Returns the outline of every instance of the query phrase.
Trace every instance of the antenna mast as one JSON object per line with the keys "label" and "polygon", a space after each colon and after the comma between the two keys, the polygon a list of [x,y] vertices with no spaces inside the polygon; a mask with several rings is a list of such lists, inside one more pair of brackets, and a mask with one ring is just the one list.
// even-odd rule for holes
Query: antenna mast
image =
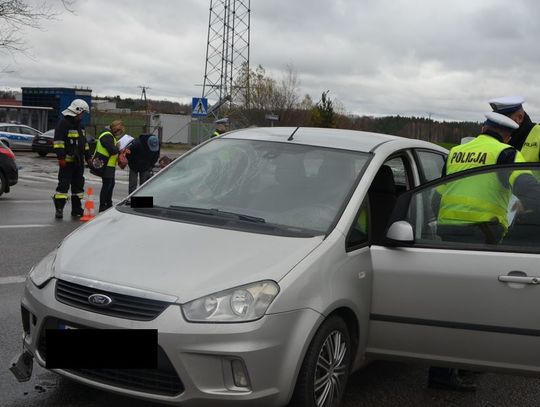
{"label": "antenna mast", "polygon": [[239,76],[243,70],[249,71],[250,18],[250,0],[210,0],[210,6],[206,60],[202,97],[209,99],[209,112],[217,118],[222,107],[226,106],[231,107],[235,102],[242,87],[235,86],[234,82]]}

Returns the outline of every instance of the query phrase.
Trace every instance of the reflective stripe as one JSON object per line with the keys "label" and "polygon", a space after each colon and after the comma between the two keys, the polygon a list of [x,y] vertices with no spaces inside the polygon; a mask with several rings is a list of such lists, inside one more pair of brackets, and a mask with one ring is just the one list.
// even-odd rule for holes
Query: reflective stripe
{"label": "reflective stripe", "polygon": [[89,144],[87,143],[85,143],[85,149],[84,147],[85,151],[87,151],[91,148],[89,148]]}
{"label": "reflective stripe", "polygon": [[[490,217],[496,216],[497,218],[501,218],[506,217],[507,213],[507,208],[502,208],[489,202],[474,197],[466,196],[461,196],[453,195],[443,197],[444,203],[451,205],[463,205],[478,209],[482,214],[485,211],[490,212],[486,214],[491,216]],[[452,212],[452,210],[445,210],[444,213]],[[448,216],[442,216],[445,218]],[[458,217],[453,219],[459,219]],[[470,219],[467,217],[468,221]]]}
{"label": "reflective stripe", "polygon": [[69,130],[68,133],[68,138],[79,138],[79,134],[77,130]]}
{"label": "reflective stripe", "polygon": [[[463,211],[455,210],[442,210],[439,215],[445,219],[439,219],[438,224],[442,225],[463,224],[480,223],[498,220],[494,218],[488,213],[483,212],[479,211],[478,212],[474,212],[470,210]],[[507,227],[503,225],[506,228]]]}
{"label": "reflective stripe", "polygon": [[64,148],[65,146],[65,142],[62,140],[55,140],[53,143],[53,148]]}
{"label": "reflective stripe", "polygon": [[54,199],[66,199],[66,200],[68,199],[68,195],[66,194],[57,193],[54,195]]}
{"label": "reflective stripe", "polygon": [[72,155],[67,155],[65,158],[66,162],[73,162],[77,161],[76,157]]}
{"label": "reflective stripe", "polygon": [[72,194],[72,196],[76,196],[82,200],[84,197],[84,193],[78,193],[76,194]]}

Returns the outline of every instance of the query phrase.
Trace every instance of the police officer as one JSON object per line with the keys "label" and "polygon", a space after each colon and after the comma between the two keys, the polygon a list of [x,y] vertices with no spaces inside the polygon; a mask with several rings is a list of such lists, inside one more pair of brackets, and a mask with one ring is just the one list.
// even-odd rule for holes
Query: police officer
{"label": "police officer", "polygon": [[523,97],[519,96],[510,96],[497,98],[490,100],[489,103],[494,112],[502,114],[510,118],[519,124],[519,128],[513,131],[510,140],[508,144],[521,151],[524,158],[527,162],[540,162],[540,125],[533,123],[528,115],[524,110],[522,105],[525,101]]}
{"label": "police officer", "polygon": [[58,184],[53,199],[55,207],[55,218],[59,219],[63,219],[63,209],[68,198],[68,191],[71,186],[71,215],[75,217],[80,217],[83,213],[81,202],[84,194],[84,162],[90,158],[89,146],[86,137],[85,132],[81,124],[81,120],[84,114],[89,112],[89,106],[83,99],[74,99],[68,108],[62,112],[63,116],[56,126],[54,135],[53,148],[57,156],[59,166],[58,179]]}
{"label": "police officer", "polygon": [[99,212],[102,212],[111,207],[112,207],[112,198],[115,182],[115,174],[119,151],[118,145],[118,141],[123,135],[125,130],[123,122],[120,120],[116,120],[111,123],[108,129],[101,133],[98,138],[94,155],[99,155],[105,160],[105,167],[101,176],[102,178],[102,186],[100,194]]}
{"label": "police officer", "polygon": [[[504,235],[508,227],[507,210],[513,182],[512,178],[499,180],[493,176],[482,185],[472,185],[464,181],[447,184],[442,194],[438,216],[438,234],[445,240],[497,244]],[[518,124],[511,119],[501,114],[491,112],[486,114],[487,119],[484,124],[480,135],[470,142],[453,147],[450,152],[446,162],[445,171],[447,175],[473,168],[489,165],[521,162],[525,161],[522,155],[514,148],[506,144],[510,138],[512,131],[518,128]]]}
{"label": "police officer", "polygon": [[[533,123],[528,115],[523,109],[524,98],[520,96],[511,96],[492,99],[489,103],[494,111],[505,115],[517,122],[521,126],[513,131],[509,144],[521,151],[524,158],[527,162],[540,162],[540,125]],[[540,224],[540,211],[536,210],[532,210],[524,211],[520,206],[515,217],[512,230],[505,238],[505,242],[516,244],[520,241],[527,242],[531,233],[537,231]],[[536,178],[540,181],[540,171],[535,171]]]}
{"label": "police officer", "polygon": [[215,137],[220,135],[226,132],[226,130],[228,123],[228,119],[226,118],[222,118],[224,119],[219,119],[215,121],[215,125],[216,125],[214,132],[213,132],[211,137]]}

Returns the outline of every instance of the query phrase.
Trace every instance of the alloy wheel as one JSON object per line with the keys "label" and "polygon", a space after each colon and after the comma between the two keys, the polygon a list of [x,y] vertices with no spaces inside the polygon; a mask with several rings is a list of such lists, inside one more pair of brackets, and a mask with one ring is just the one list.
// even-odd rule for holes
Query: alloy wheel
{"label": "alloy wheel", "polygon": [[340,330],[334,330],[326,338],[320,350],[316,364],[314,383],[314,395],[317,407],[330,407],[341,401],[347,380],[348,368],[348,358],[346,357],[349,350],[348,348],[347,341]]}

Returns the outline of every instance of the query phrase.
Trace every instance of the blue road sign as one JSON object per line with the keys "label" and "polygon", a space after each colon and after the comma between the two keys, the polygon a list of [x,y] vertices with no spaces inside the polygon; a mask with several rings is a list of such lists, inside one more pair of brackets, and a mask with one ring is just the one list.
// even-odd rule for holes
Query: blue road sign
{"label": "blue road sign", "polygon": [[208,113],[208,102],[206,98],[194,98],[196,97],[192,98],[192,112],[191,116],[194,117],[207,117]]}

